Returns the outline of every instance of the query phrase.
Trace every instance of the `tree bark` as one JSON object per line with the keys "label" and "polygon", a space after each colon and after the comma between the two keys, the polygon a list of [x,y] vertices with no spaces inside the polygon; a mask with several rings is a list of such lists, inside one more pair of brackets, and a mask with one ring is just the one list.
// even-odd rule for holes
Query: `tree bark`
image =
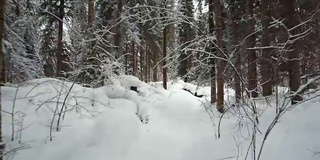
{"label": "tree bark", "polygon": [[145,46],[145,59],[146,63],[145,74],[145,82],[149,82],[150,78],[150,56],[148,51],[148,47],[146,43]]}
{"label": "tree bark", "polygon": [[[222,17],[221,10],[222,8],[220,0],[214,0],[215,20],[216,24],[215,31],[217,39],[216,43],[217,45],[217,55],[222,58],[225,58],[225,56],[222,51],[223,51],[223,36],[222,21]],[[226,64],[224,60],[218,60],[217,75],[217,110],[222,113],[224,112],[224,79],[223,75],[224,69]]]}
{"label": "tree bark", "polygon": [[[300,59],[299,53],[297,49],[297,45],[294,41],[289,47],[290,53],[287,54],[288,60],[289,60],[288,64],[289,78],[289,82],[290,90],[292,93],[296,92],[299,88],[301,84],[301,79],[300,74],[301,76],[299,57]],[[295,5],[296,1],[294,0],[283,0],[284,6],[284,16],[286,17],[284,22],[287,28],[289,29],[293,27],[298,24],[297,18],[293,15],[295,15]],[[295,104],[302,100],[302,97],[299,95],[297,95],[291,98],[291,104]],[[292,35],[297,34],[297,30],[293,30],[291,33]]]}
{"label": "tree bark", "polygon": [[[247,49],[246,54],[247,52],[248,71],[248,89],[250,93],[249,97],[256,97],[258,96],[257,89],[257,67],[256,63],[257,57],[255,50],[249,49]],[[251,34],[246,40],[246,46],[247,48],[251,48],[255,47],[255,34],[253,34],[255,30],[254,16],[253,13],[253,6],[254,0],[248,0],[246,1],[247,5],[247,19],[248,35]]]}
{"label": "tree bark", "polygon": [[144,63],[145,61],[144,53],[145,53],[143,49],[143,45],[144,46],[142,38],[141,39],[141,43],[139,47],[140,49],[139,48],[140,58],[140,80],[143,81],[144,81],[144,72],[145,68],[146,68]]}
{"label": "tree bark", "polygon": [[153,54],[152,60],[153,66],[153,80],[154,82],[158,81],[158,63],[157,65],[158,59],[158,54],[159,53],[155,52],[151,54]]}
{"label": "tree bark", "polygon": [[[261,71],[262,80],[261,85],[262,83],[263,95],[263,96],[267,96],[272,95],[273,75],[272,71],[274,70],[272,68],[273,66],[271,62],[272,61],[271,56],[272,49],[262,49]],[[271,21],[270,9],[269,8],[270,4],[268,1],[264,0],[262,0],[261,3],[261,7],[262,29],[262,38],[261,42],[263,47],[267,47],[270,46],[270,35],[269,30],[268,28]]]}
{"label": "tree bark", "polygon": [[119,58],[123,52],[123,38],[124,40],[123,36],[121,24],[120,21],[121,23],[121,19],[120,17],[122,12],[123,4],[124,3],[123,0],[118,0],[117,3],[117,9],[118,7],[117,13],[117,17],[115,29],[116,34],[114,36],[114,43],[116,47],[115,52],[116,50],[115,57],[118,58]]}
{"label": "tree bark", "polygon": [[[185,82],[189,82],[190,80],[190,78],[186,75],[188,74],[188,70],[192,67],[192,59],[193,61],[192,51],[188,50],[187,47],[190,47],[190,42],[193,38],[195,33],[190,23],[182,22],[180,26],[178,27],[180,28],[179,30],[180,44],[182,44],[182,51],[180,52],[179,59],[180,63],[179,66],[178,75],[183,78],[183,79]],[[193,20],[193,1],[191,0],[184,0],[182,1],[181,2],[182,7],[181,11],[184,16],[189,20]]]}
{"label": "tree bark", "polygon": [[[210,62],[209,62],[211,66],[210,72],[211,84],[211,103],[215,103],[216,101],[216,80],[215,82],[216,77],[215,64],[215,59],[213,56],[214,53],[215,55],[215,47],[213,43],[214,42],[211,42],[210,47],[210,55]],[[210,36],[213,36],[214,34],[214,5],[213,1],[215,0],[209,0],[209,17],[208,21],[209,25],[209,32]]]}
{"label": "tree bark", "polygon": [[133,76],[137,76],[137,54],[135,50],[135,44],[133,40],[132,45],[132,74]]}
{"label": "tree bark", "polygon": [[94,17],[95,14],[94,11],[94,6],[95,0],[88,0],[88,23],[87,21],[88,25],[88,28],[91,28],[93,25],[95,15]]}
{"label": "tree bark", "polygon": [[[0,111],[2,107],[1,102],[1,86],[3,86],[5,82],[6,78],[5,77],[5,69],[4,60],[3,43],[3,37],[5,32],[4,31],[4,24],[5,12],[6,0],[1,0],[0,3],[0,73],[1,71],[0,76]],[[2,135],[2,117],[0,113],[0,155],[3,155],[5,146],[5,145],[1,143],[3,142]],[[4,159],[2,158],[4,157],[0,156],[0,160]]]}
{"label": "tree bark", "polygon": [[238,46],[235,46],[240,42],[242,34],[242,32],[239,31],[240,26],[241,12],[241,7],[239,7],[239,0],[232,0],[230,1],[229,2],[230,7],[231,25],[231,32],[232,50],[236,50],[234,51],[235,61],[235,66],[236,72],[235,70],[233,74],[234,76],[234,83],[235,93],[236,103],[240,103],[239,102],[241,98],[241,82],[238,73],[241,73],[241,53]]}
{"label": "tree bark", "polygon": [[129,54],[129,48],[128,44],[129,46],[128,42],[125,46],[125,74],[128,75],[129,73],[129,57],[128,52]]}
{"label": "tree bark", "polygon": [[164,89],[167,89],[167,69],[166,65],[167,49],[167,26],[165,26],[163,30],[163,67],[162,65],[163,69],[163,85]]}
{"label": "tree bark", "polygon": [[[164,21],[165,25],[164,23],[163,34],[163,45],[162,43],[163,57],[162,70],[163,88],[166,89],[167,89],[167,69],[166,65],[167,61],[167,35],[168,27],[166,23],[167,23],[166,20],[167,14],[167,10],[164,10],[162,16],[164,17]],[[164,3],[164,8],[167,8],[167,3]]]}
{"label": "tree bark", "polygon": [[[242,75],[238,75],[235,71],[234,75],[235,79],[234,78],[235,92],[236,102],[238,103],[240,101],[241,97],[241,84],[240,77],[238,77]],[[238,73],[241,73],[241,52],[237,51],[235,53],[236,58],[235,65],[235,69],[236,69]]]}
{"label": "tree bark", "polygon": [[59,12],[58,27],[58,45],[57,60],[57,77],[65,77],[66,72],[68,69],[67,63],[68,61],[68,57],[65,52],[64,54],[63,35],[63,21],[65,12],[64,11],[65,5],[64,0],[60,0]]}

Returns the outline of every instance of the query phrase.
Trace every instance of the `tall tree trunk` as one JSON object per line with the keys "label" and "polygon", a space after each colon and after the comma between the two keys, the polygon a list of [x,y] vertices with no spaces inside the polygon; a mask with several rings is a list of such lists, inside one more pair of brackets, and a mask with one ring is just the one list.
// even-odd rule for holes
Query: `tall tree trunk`
{"label": "tall tree trunk", "polygon": [[[1,0],[0,5],[0,51],[1,55],[0,60],[0,73],[1,71],[0,78],[0,86],[3,86],[6,80],[5,67],[4,59],[5,59],[4,53],[3,50],[3,40],[2,42],[5,33],[4,24],[5,14],[5,10],[6,0]],[[0,138],[1,138],[1,134],[0,133]],[[1,132],[1,127],[0,130]],[[0,139],[1,140],[3,139]]]}
{"label": "tall tree trunk", "polygon": [[157,65],[158,59],[158,54],[159,53],[155,52],[151,54],[153,54],[152,60],[153,66],[153,80],[154,82],[158,81],[158,63]]}
{"label": "tall tree trunk", "polygon": [[[215,63],[215,59],[213,56],[214,53],[215,55],[215,47],[213,43],[214,42],[211,42],[210,47],[210,55],[210,63],[211,67],[210,71],[211,85],[211,103],[215,103],[216,101],[216,83],[215,79],[216,79]],[[209,0],[209,16],[208,20],[209,26],[209,32],[210,36],[213,36],[214,34],[214,5],[213,1],[215,0]]]}
{"label": "tall tree trunk", "polygon": [[94,6],[95,0],[88,0],[88,28],[91,28],[93,25],[95,15],[94,17],[95,14],[94,11]]}
{"label": "tall tree trunk", "polygon": [[133,40],[132,45],[132,74],[133,76],[137,76],[137,54],[135,50],[135,44]]}
{"label": "tall tree trunk", "polygon": [[144,63],[145,61],[145,56],[144,52],[145,53],[143,49],[144,44],[142,38],[141,39],[141,43],[139,47],[140,49],[139,48],[140,53],[139,51],[140,55],[140,80],[143,81],[144,81],[144,71],[146,67]]}
{"label": "tall tree trunk", "polygon": [[[246,54],[247,52],[248,72],[248,88],[250,92],[251,95],[248,96],[252,97],[256,97],[258,96],[257,91],[257,67],[256,63],[257,57],[255,50],[251,49],[247,49]],[[253,12],[253,6],[254,0],[248,0],[246,1],[247,5],[247,19],[248,35],[251,34],[246,40],[246,47],[249,48],[254,48],[255,46],[255,34],[252,33],[255,31],[255,24]]]}
{"label": "tall tree trunk", "polygon": [[[263,59],[261,61],[261,69],[262,83],[261,81],[263,92],[263,96],[267,96],[272,95],[273,74],[272,71],[273,71],[272,66],[271,60],[272,62],[271,55],[272,50],[268,48],[269,49],[262,49],[262,57]],[[261,42],[263,47],[267,47],[270,46],[270,35],[269,30],[268,28],[271,21],[270,11],[269,6],[270,2],[265,0],[262,0],[261,3],[261,7],[262,29],[262,38]]]}
{"label": "tall tree trunk", "polygon": [[57,60],[57,77],[65,77],[66,72],[68,69],[67,63],[68,61],[68,57],[65,52],[64,54],[63,36],[63,21],[65,12],[64,11],[65,5],[64,0],[60,0],[59,12],[58,27],[58,45]]}
{"label": "tall tree trunk", "polygon": [[[5,9],[6,4],[6,0],[1,0],[0,3],[0,73],[1,71],[0,76],[0,111],[2,107],[1,98],[1,86],[3,86],[5,82],[5,73],[4,56],[3,47],[3,43],[4,27]],[[2,135],[2,117],[0,113],[0,155],[3,155],[5,146],[2,142],[3,142]],[[0,160],[4,159],[2,158],[4,157],[0,156]]]}
{"label": "tall tree trunk", "polygon": [[239,102],[241,98],[241,82],[238,73],[241,73],[241,53],[238,46],[236,46],[239,42],[241,38],[241,32],[238,31],[241,26],[240,27],[240,23],[241,15],[239,14],[239,10],[241,11],[238,6],[239,0],[231,0],[230,2],[229,0],[230,6],[231,25],[231,32],[232,50],[237,49],[234,51],[235,61],[235,66],[236,72],[235,70],[233,74],[234,76],[234,83],[235,93],[236,103],[240,103]]}
{"label": "tall tree trunk", "polygon": [[[216,25],[215,31],[217,39],[217,55],[220,57],[225,58],[225,56],[222,51],[223,51],[223,36],[222,21],[222,17],[221,10],[222,8],[220,0],[214,0],[215,19]],[[218,61],[217,72],[217,110],[222,113],[224,112],[224,79],[223,74],[225,66],[225,62],[224,60],[220,60]]]}
{"label": "tall tree trunk", "polygon": [[123,6],[123,0],[118,0],[117,3],[117,17],[115,29],[116,34],[114,36],[114,41],[115,41],[114,43],[116,47],[116,52],[115,57],[118,58],[120,57],[123,52],[123,38],[122,34],[123,36],[121,25],[121,17],[120,19],[121,15]]}
{"label": "tall tree trunk", "polygon": [[[193,57],[192,55],[192,51],[188,50],[187,47],[190,47],[190,42],[193,38],[195,34],[193,29],[190,23],[182,22],[180,25],[179,34],[180,40],[180,44],[182,44],[182,51],[180,52],[179,59],[180,62],[179,65],[178,75],[183,78],[183,79],[185,82],[189,82],[190,80],[191,79],[187,76],[188,72],[192,65],[192,61]],[[191,0],[185,0],[181,1],[182,8],[181,11],[185,17],[188,21],[192,21],[193,19],[193,1]]]}
{"label": "tall tree trunk", "polygon": [[166,61],[167,57],[166,59],[167,55],[167,27],[164,27],[163,34],[163,85],[164,89],[167,89],[167,72]]}
{"label": "tall tree trunk", "polygon": [[128,44],[129,46],[128,42],[125,46],[125,74],[128,75],[129,73],[129,57],[128,52],[129,54],[129,48]]}
{"label": "tall tree trunk", "polygon": [[[235,79],[234,78],[235,92],[236,101],[238,104],[241,98],[241,84],[240,77],[238,77],[242,75],[238,75],[235,71],[234,75]],[[241,52],[237,51],[235,53],[236,59],[235,64],[235,68],[239,74],[240,72],[241,74]]]}
{"label": "tall tree trunk", "polygon": [[[301,84],[301,79],[300,74],[301,76],[299,57],[300,59],[299,53],[297,49],[297,45],[294,41],[289,47],[291,47],[287,50],[292,50],[287,55],[289,62],[288,61],[289,81],[290,91],[292,92],[296,92],[299,88]],[[297,17],[293,16],[295,15],[295,7],[296,1],[294,0],[283,0],[284,8],[284,16],[286,17],[284,22],[287,28],[290,29],[296,25],[298,24]],[[295,104],[302,100],[302,97],[299,95],[297,95],[292,98],[291,103],[291,104]],[[297,34],[297,30],[296,29],[290,32],[293,35]]]}
{"label": "tall tree trunk", "polygon": [[[167,69],[166,65],[167,59],[167,25],[165,24],[163,31],[163,67],[162,65],[163,71],[163,85],[164,89],[167,89]],[[167,13],[166,9],[163,14],[163,15],[165,19],[167,15],[166,11]]]}
{"label": "tall tree trunk", "polygon": [[146,43],[145,45],[145,59],[146,63],[145,74],[145,82],[149,82],[150,78],[150,66],[151,68],[150,63],[150,56],[148,51],[148,47]]}

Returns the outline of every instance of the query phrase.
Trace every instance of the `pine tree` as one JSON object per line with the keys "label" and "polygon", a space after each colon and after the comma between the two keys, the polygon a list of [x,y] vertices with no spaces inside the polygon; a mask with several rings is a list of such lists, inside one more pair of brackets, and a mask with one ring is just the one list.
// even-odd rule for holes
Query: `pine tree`
{"label": "pine tree", "polygon": [[[213,55],[210,56],[210,62],[209,62],[211,66],[210,72],[211,88],[211,103],[215,103],[216,101],[216,64],[215,57],[212,56],[215,54],[216,54],[215,46],[212,41],[210,44],[209,53]],[[213,36],[214,32],[214,0],[209,0],[209,15],[208,19],[209,29],[209,35],[212,36]]]}
{"label": "pine tree", "polygon": [[[300,70],[300,66],[299,57],[300,59],[299,53],[296,48],[297,48],[297,44],[295,40],[290,45],[288,49],[289,50],[291,50],[287,57],[289,61],[288,63],[289,79],[289,83],[290,91],[294,93],[294,92],[298,91],[299,88],[301,83],[301,79],[300,74],[301,74]],[[282,2],[283,6],[287,6],[283,8],[283,15],[285,18],[284,22],[287,28],[291,29],[292,28],[296,25],[298,24],[297,18],[293,16],[296,12],[295,13],[296,7],[295,8],[296,2],[297,1],[293,0],[283,0]],[[299,95],[294,95],[291,101],[291,104],[295,104],[302,100],[302,97]],[[290,32],[293,35],[297,33],[297,29]]]}
{"label": "pine tree", "polygon": [[64,23],[63,21],[65,17],[65,0],[60,0],[59,8],[58,31],[58,50],[56,54],[57,60],[57,77],[66,77],[66,75],[69,70],[68,61],[69,63],[69,58],[67,54],[64,50],[63,33],[64,35],[63,28]]}
{"label": "pine tree", "polygon": [[182,47],[181,54],[180,52],[179,59],[179,66],[178,75],[183,78],[184,81],[188,83],[189,79],[187,75],[188,71],[191,67],[192,63],[192,52],[187,50],[189,46],[190,48],[191,41],[194,37],[195,36],[195,32],[193,28],[192,27],[192,23],[194,22],[193,15],[193,1],[191,0],[181,0],[181,4],[182,6],[180,10],[183,16],[183,21],[179,26],[179,33],[180,43]]}
{"label": "pine tree", "polygon": [[[54,1],[44,1],[41,5],[41,9],[39,13],[40,19],[45,27],[41,30],[41,43],[40,51],[43,56],[44,63],[43,65],[44,75],[47,77],[55,77],[56,75],[56,68],[57,70],[56,63],[56,50],[57,52],[56,44],[53,43],[57,41],[56,38],[55,39],[57,33],[58,35],[55,25],[56,19],[59,15],[57,14],[59,10],[59,8]],[[48,8],[47,12],[45,9]]]}
{"label": "pine tree", "polygon": [[242,94],[241,88],[241,84],[242,84],[239,76],[243,76],[240,74],[242,73],[241,66],[241,58],[243,55],[241,51],[243,47],[238,45],[243,38],[245,37],[243,32],[240,30],[244,29],[244,25],[241,21],[242,16],[244,15],[245,7],[245,1],[243,0],[230,0],[228,5],[230,6],[229,10],[230,14],[231,26],[231,39],[231,49],[234,53],[233,58],[234,56],[234,65],[236,70],[233,75],[234,77],[234,81],[235,95],[236,100],[237,104],[241,98],[241,92]]}
{"label": "pine tree", "polygon": [[[215,21],[216,24],[215,29],[215,31],[217,40],[216,41],[217,55],[222,58],[223,58],[227,57],[224,55],[223,36],[223,30],[222,25],[223,21],[222,12],[222,6],[220,0],[214,0]],[[222,113],[224,112],[224,72],[223,74],[226,64],[225,60],[218,60],[217,75],[217,110]]]}
{"label": "pine tree", "polygon": [[[4,27],[5,10],[6,2],[7,1],[3,0],[0,3],[0,57],[0,72],[1,70],[0,77],[0,86],[3,86],[5,82],[6,78],[5,77],[5,67],[4,58],[4,54],[3,49],[4,51],[3,44],[3,37],[5,32]],[[0,130],[0,142],[2,142],[1,131],[1,127]],[[1,124],[1,120],[0,122]],[[3,153],[2,151],[1,153]]]}
{"label": "pine tree", "polygon": [[163,35],[163,48],[162,46],[163,54],[163,62],[162,66],[163,70],[162,69],[163,79],[162,77],[163,81],[163,88],[166,89],[167,89],[167,65],[166,67],[167,61],[167,31],[168,27],[166,23],[168,22],[166,22],[167,16],[167,4],[165,1],[164,5],[164,9],[162,15],[164,17],[163,22],[164,20]]}
{"label": "pine tree", "polygon": [[88,28],[89,28],[93,27],[93,23],[95,18],[95,12],[94,8],[95,0],[88,0],[88,18],[87,22],[88,24]]}
{"label": "pine tree", "polygon": [[271,6],[271,0],[268,1],[262,0],[260,9],[261,11],[262,30],[262,34],[261,41],[263,47],[266,47],[266,49],[262,49],[261,71],[262,81],[263,96],[267,96],[272,95],[273,74],[273,72],[272,74],[273,68],[271,54],[272,50],[270,47],[269,49],[271,40],[270,39],[271,35],[269,27],[271,20],[270,10]]}
{"label": "pine tree", "polygon": [[[5,82],[5,70],[4,61],[3,44],[3,40],[4,30],[4,26],[5,10],[6,2],[5,0],[1,0],[0,3],[0,96],[1,97],[1,90],[1,86],[3,86]],[[0,159],[1,160],[3,159],[3,156],[2,156],[4,152],[5,146],[3,143],[2,132],[2,117],[0,113],[0,156],[1,154]],[[1,98],[0,98],[0,109],[1,111],[2,105],[1,101],[2,102]]]}
{"label": "pine tree", "polygon": [[257,89],[257,66],[256,62],[257,58],[256,51],[251,48],[254,48],[255,46],[256,40],[254,32],[255,32],[255,21],[253,13],[254,5],[255,0],[248,0],[246,1],[247,9],[247,35],[251,35],[246,39],[246,45],[247,49],[246,51],[247,55],[248,71],[248,89],[250,93],[249,97],[256,97],[258,96]]}

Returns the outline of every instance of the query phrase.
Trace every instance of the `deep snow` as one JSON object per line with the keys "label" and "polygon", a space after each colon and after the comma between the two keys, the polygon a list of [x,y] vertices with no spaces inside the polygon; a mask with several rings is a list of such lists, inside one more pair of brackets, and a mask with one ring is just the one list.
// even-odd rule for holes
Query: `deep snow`
{"label": "deep snow", "polygon": [[[251,140],[250,122],[244,117],[237,114],[231,114],[237,109],[232,110],[223,117],[221,123],[221,137],[217,139],[217,128],[220,115],[212,106],[208,106],[209,87],[198,87],[180,81],[170,82],[168,90],[164,90],[160,82],[147,84],[131,76],[124,76],[119,80],[114,80],[114,84],[95,89],[84,88],[79,85],[74,85],[66,102],[67,109],[58,131],[56,130],[58,115],[63,101],[72,83],[47,78],[34,80],[20,86],[2,87],[3,131],[7,154],[4,158],[18,160],[149,160],[204,160],[227,159],[244,159]],[[310,101],[300,105],[285,113],[281,118],[267,139],[262,155],[262,160],[319,160],[320,156],[314,153],[320,151],[320,98],[316,98]],[[262,100],[256,100],[261,113],[259,127],[262,133],[257,133],[257,147],[260,147],[261,141],[268,126],[275,116],[275,108],[268,105]],[[228,101],[228,105],[233,104],[234,90],[227,88],[225,97]],[[206,96],[200,99],[181,89],[186,88],[193,91]],[[138,86],[138,93],[127,89],[132,85]],[[50,123],[53,123],[52,141],[50,141]],[[12,111],[14,114],[14,129],[12,127]],[[253,156],[249,151],[248,160]],[[12,130],[14,130],[13,141],[11,141],[12,135]],[[271,96],[271,104],[275,103]]]}

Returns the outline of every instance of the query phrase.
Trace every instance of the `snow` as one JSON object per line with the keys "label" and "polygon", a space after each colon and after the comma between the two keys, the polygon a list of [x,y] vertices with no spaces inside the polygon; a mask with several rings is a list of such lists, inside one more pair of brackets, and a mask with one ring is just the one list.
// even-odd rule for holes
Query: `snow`
{"label": "snow", "polygon": [[[213,109],[208,111],[204,106],[209,104],[210,86],[198,86],[180,81],[168,82],[169,90],[163,90],[161,82],[144,83],[134,76],[122,76],[114,80],[114,84],[94,89],[86,88],[79,85],[50,78],[39,79],[30,81],[24,84],[2,87],[2,97],[3,138],[6,143],[6,159],[21,160],[31,159],[36,160],[51,160],[55,159],[68,160],[156,160],[188,160],[237,159],[245,159],[247,150],[251,140],[251,130],[252,125],[246,117],[239,115],[236,109],[231,109],[229,113],[223,116],[221,123],[221,138],[217,137],[219,119],[221,115]],[[320,98],[315,98],[286,112],[280,119],[268,137],[261,156],[262,160],[278,159],[287,160],[314,160],[319,159],[320,155],[313,154],[320,151],[320,127],[319,108]],[[266,106],[264,100],[257,100],[257,105],[261,113],[258,126],[262,133],[257,132],[257,148],[259,148],[268,127],[276,115],[274,107]],[[225,96],[227,107],[234,103],[234,90],[226,86]],[[56,130],[59,112],[65,99],[67,109],[58,131]],[[199,98],[181,89],[185,88],[196,93],[205,97]],[[12,111],[14,114],[14,140],[11,142],[12,130]],[[50,141],[50,123],[53,123],[52,141]],[[138,86],[138,92],[130,90],[130,86]],[[270,104],[275,104],[274,97],[270,97]],[[279,88],[280,92],[285,92],[287,88]],[[248,153],[248,159],[252,158],[252,152]],[[71,86],[72,88],[70,94],[65,98]],[[320,95],[318,92],[310,96]],[[209,109],[214,106],[205,106]]]}

